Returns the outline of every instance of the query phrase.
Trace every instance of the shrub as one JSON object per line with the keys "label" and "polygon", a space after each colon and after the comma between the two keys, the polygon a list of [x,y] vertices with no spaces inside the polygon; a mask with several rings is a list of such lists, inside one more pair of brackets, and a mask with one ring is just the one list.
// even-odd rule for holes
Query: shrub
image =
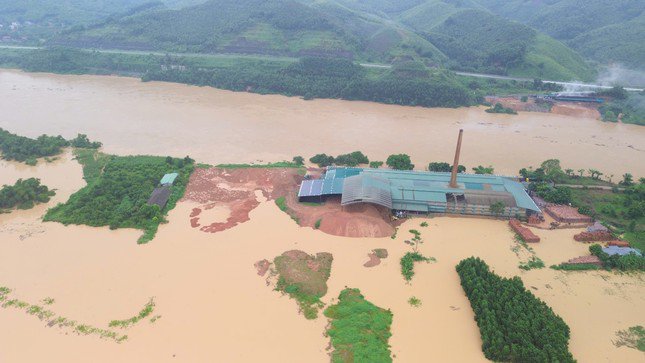
{"label": "shrub", "polygon": [[390,168],[398,170],[410,170],[414,169],[414,164],[412,164],[409,155],[405,154],[394,154],[387,157],[386,163]]}
{"label": "shrub", "polygon": [[435,259],[429,258],[424,256],[417,252],[408,252],[401,258],[400,262],[401,268],[401,272],[405,280],[409,282],[415,274],[414,269],[414,263],[424,261],[429,262]]}

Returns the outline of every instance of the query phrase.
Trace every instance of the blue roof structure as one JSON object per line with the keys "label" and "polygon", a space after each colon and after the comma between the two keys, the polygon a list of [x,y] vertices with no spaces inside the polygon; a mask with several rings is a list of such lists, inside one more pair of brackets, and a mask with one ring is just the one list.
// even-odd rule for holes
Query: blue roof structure
{"label": "blue roof structure", "polygon": [[161,185],[173,184],[175,180],[178,176],[178,173],[168,173],[170,174],[165,174],[162,178],[160,182]]}
{"label": "blue roof structure", "polygon": [[[507,207],[541,212],[539,208],[526,192],[522,184],[509,178],[495,175],[465,174],[458,174],[457,179],[458,188],[449,187],[451,173],[391,170],[387,169],[335,168],[329,167],[324,178],[319,180],[307,180],[302,183],[298,197],[333,195],[343,194],[342,205],[364,202],[377,203],[392,209],[425,212],[445,212],[448,196],[462,196],[470,206],[487,206],[496,202],[501,202]],[[386,198],[384,194],[388,189],[390,195]]]}
{"label": "blue roof structure", "polygon": [[629,247],[610,246],[608,247],[602,248],[602,251],[606,253],[611,256],[612,255],[617,255],[624,256],[633,253],[639,256],[642,256],[641,252],[637,249]]}

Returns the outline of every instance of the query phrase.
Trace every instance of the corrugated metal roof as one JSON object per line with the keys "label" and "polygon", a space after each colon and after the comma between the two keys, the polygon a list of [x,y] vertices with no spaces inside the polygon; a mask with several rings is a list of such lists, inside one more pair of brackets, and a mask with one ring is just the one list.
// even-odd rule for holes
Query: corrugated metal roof
{"label": "corrugated metal roof", "polygon": [[178,177],[178,173],[168,173],[170,174],[165,174],[162,178],[160,182],[161,185],[170,184],[174,183],[175,179]]}
{"label": "corrugated metal roof", "polygon": [[[321,194],[315,195],[343,194],[343,181],[349,177],[360,174],[371,178],[362,178],[362,183],[369,183],[373,180],[386,180],[389,185],[393,205],[400,205],[432,203],[446,203],[446,193],[470,196],[472,200],[507,200],[512,197],[518,207],[539,212],[540,210],[526,192],[522,184],[511,179],[496,175],[458,174],[457,178],[458,188],[449,187],[450,173],[432,172],[406,171],[383,169],[340,168],[329,167],[326,173]],[[299,193],[299,197],[307,195]],[[301,187],[301,192],[307,188]]]}
{"label": "corrugated metal roof", "polygon": [[641,252],[638,250],[634,248],[628,247],[610,246],[608,247],[602,248],[602,251],[610,255],[620,255],[622,256],[627,255],[631,253],[638,254],[636,255],[641,256]]}

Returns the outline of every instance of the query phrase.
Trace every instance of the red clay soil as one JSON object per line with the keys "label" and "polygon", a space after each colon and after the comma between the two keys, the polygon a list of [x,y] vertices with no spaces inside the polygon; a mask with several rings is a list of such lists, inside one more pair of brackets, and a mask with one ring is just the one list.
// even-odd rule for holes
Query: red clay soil
{"label": "red clay soil", "polygon": [[610,241],[615,239],[612,233],[608,231],[598,231],[594,232],[582,232],[574,235],[573,239],[580,242],[603,241]]}
{"label": "red clay soil", "polygon": [[[199,207],[192,210],[190,216],[191,227],[207,232],[213,233],[231,228],[238,224],[249,220],[249,212],[259,205],[255,195],[255,190],[261,190],[265,197],[272,200],[285,195],[290,214],[298,218],[300,226],[314,227],[317,221],[322,220],[319,229],[323,232],[334,235],[352,237],[390,237],[394,232],[395,222],[391,222],[389,210],[372,205],[357,205],[344,208],[340,206],[340,198],[330,198],[326,203],[316,206],[301,204],[297,199],[297,193],[302,177],[295,168],[248,168],[230,169],[212,168],[204,169],[200,168],[195,170],[191,176],[183,201],[191,201],[200,203]],[[225,222],[217,222],[207,221],[200,218],[201,210],[213,208],[217,206],[225,206],[230,210],[230,214]],[[311,174],[319,169],[312,169]]]}
{"label": "red clay soil", "polygon": [[311,206],[300,203],[297,200],[296,194],[293,193],[287,197],[287,205],[297,217],[301,226],[315,227],[316,221],[321,220],[319,228],[322,232],[333,235],[351,237],[390,237],[394,232],[394,222],[391,221],[390,213],[387,209],[377,206],[369,204],[356,205],[344,207],[340,206],[340,198],[329,198],[323,205]]}
{"label": "red clay soil", "polygon": [[600,119],[601,117],[600,113],[594,104],[586,103],[574,103],[570,102],[562,103],[556,103],[551,107],[551,113],[570,116],[587,118]]}
{"label": "red clay soil", "polygon": [[607,246],[628,247],[630,247],[630,245],[628,241],[618,240],[612,240],[614,241],[609,241],[607,244]]}
{"label": "red clay soil", "polygon": [[[191,212],[191,226],[195,228],[199,227],[202,231],[212,233],[225,230],[249,220],[249,212],[259,205],[255,195],[255,190],[261,190],[264,196],[270,199],[292,192],[297,186],[302,177],[297,174],[297,170],[292,168],[246,168],[232,169],[210,168],[206,169],[198,168],[192,174],[182,201],[193,201],[201,204],[199,208],[194,208]],[[225,222],[212,222],[201,220],[199,216],[203,209],[210,209],[218,206],[225,206],[231,211]]]}
{"label": "red clay soil", "polygon": [[594,255],[589,255],[591,256],[583,256],[571,259],[564,263],[566,265],[588,264],[591,264],[596,265],[602,267],[603,265],[601,261],[598,257]]}
{"label": "red clay soil", "polygon": [[549,205],[545,208],[545,212],[557,221],[563,223],[592,223],[593,219],[590,217],[579,213],[577,209],[566,205]]}
{"label": "red clay soil", "polygon": [[540,238],[536,235],[529,229],[521,225],[520,221],[516,219],[510,219],[509,224],[514,231],[522,237],[525,242],[535,243],[540,242]]}
{"label": "red clay soil", "polygon": [[368,254],[369,260],[370,261],[365,262],[363,266],[368,268],[376,266],[380,264],[381,263],[381,259],[376,255],[377,254],[373,252]]}

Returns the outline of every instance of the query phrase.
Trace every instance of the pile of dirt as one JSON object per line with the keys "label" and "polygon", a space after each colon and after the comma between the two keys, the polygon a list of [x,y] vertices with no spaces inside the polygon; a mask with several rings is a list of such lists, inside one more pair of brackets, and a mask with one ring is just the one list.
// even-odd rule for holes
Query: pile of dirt
{"label": "pile of dirt", "polygon": [[388,251],[385,249],[375,249],[370,253],[368,255],[369,259],[363,266],[368,268],[376,266],[380,264],[381,263],[381,259],[384,259],[388,257]]}
{"label": "pile of dirt", "polygon": [[299,291],[306,294],[320,297],[325,295],[327,291],[327,281],[330,275],[333,258],[332,254],[325,252],[318,253],[314,256],[299,250],[291,250],[284,253],[274,259],[274,264],[279,277],[279,285],[283,284],[287,290],[289,286],[297,286]]}
{"label": "pile of dirt", "polygon": [[[198,168],[192,174],[182,201],[191,201],[199,203],[199,207],[193,208],[190,215],[191,226],[210,233],[222,231],[249,220],[249,212],[260,204],[255,195],[255,190],[261,190],[264,196],[270,199],[289,193],[293,193],[302,177],[297,173],[297,169],[289,168],[240,168],[234,169],[212,168]],[[226,207],[230,212],[225,221],[213,221],[203,220],[200,216],[204,210],[208,210],[220,206]]]}
{"label": "pile of dirt", "polygon": [[340,204],[340,198],[329,197],[324,204],[313,206],[299,203],[295,194],[287,196],[287,206],[297,217],[301,226],[315,227],[317,221],[321,221],[318,229],[325,233],[338,236],[355,237],[390,237],[394,232],[394,222],[391,221],[390,215],[390,211],[383,207],[370,204],[362,204],[343,207]]}

